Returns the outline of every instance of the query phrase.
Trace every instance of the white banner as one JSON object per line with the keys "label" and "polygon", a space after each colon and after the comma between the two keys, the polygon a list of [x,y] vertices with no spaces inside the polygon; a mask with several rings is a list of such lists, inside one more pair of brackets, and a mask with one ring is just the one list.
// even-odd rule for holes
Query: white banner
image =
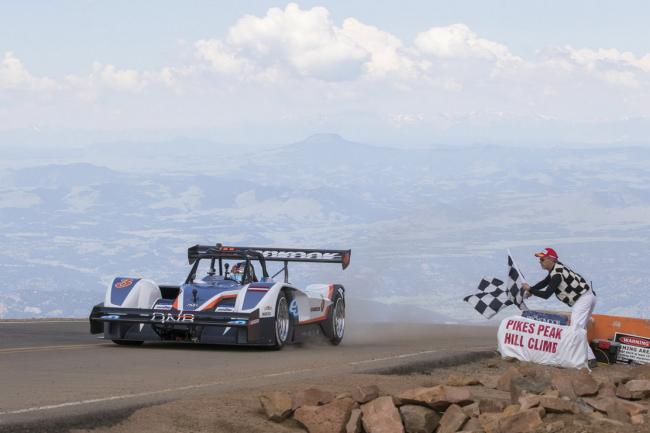
{"label": "white banner", "polygon": [[537,321],[520,316],[512,316],[501,320],[498,332],[498,349],[503,357],[510,357],[525,361],[547,365],[559,366],[567,368],[587,368],[587,351],[588,347],[586,330]]}

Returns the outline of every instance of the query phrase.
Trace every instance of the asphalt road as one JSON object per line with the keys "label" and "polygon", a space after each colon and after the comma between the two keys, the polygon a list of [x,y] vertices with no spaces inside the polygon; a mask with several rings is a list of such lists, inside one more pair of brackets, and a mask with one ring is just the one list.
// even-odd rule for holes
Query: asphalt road
{"label": "asphalt road", "polygon": [[17,321],[0,323],[0,429],[16,431],[14,427],[48,421],[87,416],[127,416],[134,408],[179,398],[198,392],[229,392],[277,382],[300,380],[307,377],[335,375],[433,361],[458,353],[493,349],[496,344],[496,329],[489,327],[466,327],[451,325],[349,325],[342,345],[334,347],[326,343],[311,343],[298,346],[289,346],[280,351],[252,348],[192,345],[175,343],[148,344],[138,347],[118,346],[90,335],[87,321]]}

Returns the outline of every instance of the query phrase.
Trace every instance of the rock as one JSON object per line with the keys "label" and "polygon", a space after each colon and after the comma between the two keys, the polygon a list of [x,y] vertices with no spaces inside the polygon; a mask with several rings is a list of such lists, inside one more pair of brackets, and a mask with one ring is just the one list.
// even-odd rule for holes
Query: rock
{"label": "rock", "polygon": [[547,412],[558,413],[569,413],[578,414],[580,411],[577,405],[573,402],[559,398],[552,397],[546,396],[540,396],[540,406],[544,408]]}
{"label": "rock", "polygon": [[532,394],[541,394],[551,386],[550,382],[547,378],[539,376],[528,377],[524,376],[525,377],[516,377],[511,380],[510,385],[511,403],[517,403],[520,397],[525,393]]}
{"label": "rock", "polygon": [[606,424],[607,424],[611,426],[622,427],[626,425],[624,422],[619,421],[603,417],[595,422],[599,425]]}
{"label": "rock", "polygon": [[616,385],[612,379],[608,377],[602,377],[600,378],[595,378],[599,384],[598,395],[600,397],[616,397]]}
{"label": "rock", "polygon": [[499,418],[496,423],[496,430],[489,432],[486,429],[486,433],[526,433],[534,431],[543,425],[542,420],[537,410],[533,409],[529,410],[523,411],[517,413]]}
{"label": "rock", "polygon": [[575,400],[575,403],[579,410],[581,414],[587,414],[587,415],[593,412],[594,412],[594,408],[590,405],[583,399],[579,398]]}
{"label": "rock", "polygon": [[309,433],[330,433],[335,432],[339,433],[343,431],[351,415],[352,410],[353,400],[349,398],[345,398],[336,400],[321,406],[303,406],[297,409],[294,414],[294,419],[304,426]]}
{"label": "rock", "polygon": [[478,401],[473,403],[462,407],[463,412],[469,417],[477,417],[481,414]]}
{"label": "rock", "polygon": [[557,374],[551,379],[552,387],[558,391],[560,396],[565,396],[571,399],[575,399],[577,396],[575,392],[571,381],[566,374]]}
{"label": "rock", "polygon": [[294,395],[292,401],[292,408],[294,411],[300,407],[305,406],[316,406],[328,403],[335,399],[333,393],[316,388],[308,388],[297,392]]}
{"label": "rock", "polygon": [[465,423],[462,428],[464,433],[465,432],[481,432],[484,430],[483,429],[477,417],[470,417]]}
{"label": "rock", "polygon": [[352,394],[349,392],[344,392],[337,395],[336,395],[335,399],[352,398]]}
{"label": "rock", "polygon": [[510,367],[504,374],[500,376],[498,380],[496,389],[507,392],[510,392],[511,385],[511,381],[516,378],[523,377],[522,373],[518,369],[514,367]]}
{"label": "rock", "polygon": [[446,381],[446,385],[451,386],[466,386],[477,385],[480,383],[478,379],[474,377],[451,373],[448,377]]}
{"label": "rock", "polygon": [[352,409],[350,417],[346,424],[345,429],[345,433],[362,433],[361,416],[361,409]]}
{"label": "rock", "polygon": [[649,380],[650,380],[650,364],[646,364],[634,368],[630,373],[630,379]]}
{"label": "rock", "polygon": [[621,383],[617,386],[616,391],[616,396],[620,398],[625,399],[631,400],[635,398],[634,397],[630,391],[626,388],[624,384]]}
{"label": "rock", "polygon": [[489,375],[483,375],[478,378],[480,384],[486,387],[486,388],[495,389],[497,388],[499,378],[495,376]]}
{"label": "rock", "polygon": [[650,396],[650,380],[633,379],[625,383],[624,386],[633,396],[639,395],[639,398],[648,397]]}
{"label": "rock", "polygon": [[487,433],[495,433],[497,426],[497,421],[503,416],[499,413],[486,413],[479,416],[478,420],[483,429]]}
{"label": "rock", "polygon": [[358,403],[362,404],[377,398],[379,395],[380,389],[375,385],[371,385],[369,386],[357,386],[353,389],[352,394],[352,398]]}
{"label": "rock", "polygon": [[645,423],[645,421],[643,415],[637,414],[639,415],[634,415],[630,417],[630,422],[635,425],[640,425]]}
{"label": "rock", "polygon": [[478,403],[479,413],[500,413],[508,406],[508,402],[504,400],[494,399],[481,399]]}
{"label": "rock", "polygon": [[495,358],[496,359],[491,359],[486,362],[486,366],[489,368],[497,368],[499,364],[499,360]]}
{"label": "rock", "polygon": [[563,429],[565,425],[566,424],[562,421],[557,421],[547,424],[545,428],[545,429],[547,433],[554,433],[559,431]]}
{"label": "rock", "polygon": [[521,410],[527,410],[534,407],[538,406],[540,401],[540,397],[536,395],[524,395],[519,398],[518,402],[521,406]]}
{"label": "rock", "polygon": [[287,392],[274,391],[276,392],[265,393],[259,396],[260,403],[268,418],[273,421],[278,422],[282,421],[290,415],[292,411],[292,398]]}
{"label": "rock", "polygon": [[584,401],[596,410],[600,412],[606,413],[609,405],[616,403],[623,407],[626,411],[631,416],[648,412],[648,407],[642,404],[613,397],[600,397],[598,398],[585,398]]}
{"label": "rock", "polygon": [[558,390],[554,389],[552,390],[548,390],[543,393],[543,395],[560,398],[560,393]]}
{"label": "rock", "polygon": [[406,433],[431,433],[438,427],[440,420],[439,415],[433,410],[422,406],[414,405],[403,405],[399,409]]}
{"label": "rock", "polygon": [[614,420],[626,423],[630,422],[630,417],[625,409],[621,404],[614,400],[613,400],[606,406],[607,412],[607,416],[610,420]]}
{"label": "rock", "polygon": [[399,412],[394,403],[392,397],[388,396],[384,396],[373,400],[361,406],[363,427],[366,433],[404,433],[404,429]]}
{"label": "rock", "polygon": [[435,410],[441,411],[446,409],[450,404],[468,404],[472,402],[472,397],[470,392],[467,388],[439,385],[432,387],[427,387],[411,389],[398,394],[397,397],[402,404],[415,404],[428,406]]}
{"label": "rock", "polygon": [[454,404],[449,406],[445,412],[440,420],[439,429],[438,427],[437,433],[455,433],[460,430],[462,426],[468,418],[463,412],[459,405]]}
{"label": "rock", "polygon": [[519,404],[513,404],[508,406],[503,410],[502,415],[506,415],[506,416],[514,414],[520,411],[521,407]]}
{"label": "rock", "polygon": [[599,385],[598,383],[589,372],[587,369],[583,369],[576,374],[570,374],[573,390],[577,396],[589,396],[597,394],[599,389]]}

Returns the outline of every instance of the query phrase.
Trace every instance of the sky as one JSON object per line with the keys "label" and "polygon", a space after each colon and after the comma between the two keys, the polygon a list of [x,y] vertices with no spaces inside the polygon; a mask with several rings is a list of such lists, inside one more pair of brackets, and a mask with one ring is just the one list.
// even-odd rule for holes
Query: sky
{"label": "sky", "polygon": [[231,143],[290,142],[318,133],[336,133],[357,141],[408,146],[463,143],[531,143],[646,144],[650,126],[650,39],[647,28],[650,5],[644,1],[608,2],[603,1],[543,2],[499,1],[306,1],[293,3],[264,1],[114,1],[4,2],[0,7],[0,146],[44,141],[79,134],[93,139],[196,137]]}

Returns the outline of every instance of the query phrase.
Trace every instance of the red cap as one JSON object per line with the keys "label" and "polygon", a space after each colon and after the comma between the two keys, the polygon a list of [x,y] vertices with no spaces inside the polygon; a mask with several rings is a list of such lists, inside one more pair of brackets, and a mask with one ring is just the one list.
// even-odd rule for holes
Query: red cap
{"label": "red cap", "polygon": [[545,248],[545,252],[541,252],[535,253],[535,256],[541,258],[552,257],[550,258],[558,259],[558,256],[555,250],[551,248]]}

